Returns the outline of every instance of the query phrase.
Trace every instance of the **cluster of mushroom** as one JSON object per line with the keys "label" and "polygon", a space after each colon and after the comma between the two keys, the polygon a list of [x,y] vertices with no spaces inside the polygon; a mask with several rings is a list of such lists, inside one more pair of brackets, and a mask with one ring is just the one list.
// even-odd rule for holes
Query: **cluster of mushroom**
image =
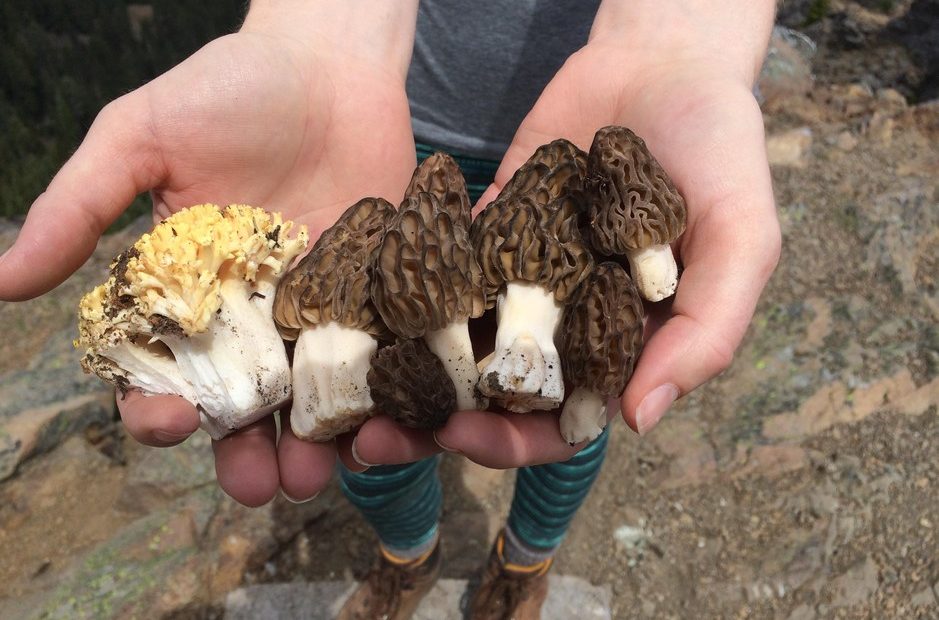
{"label": "cluster of mushroom", "polygon": [[[643,311],[640,296],[655,302],[672,294],[677,286],[677,267],[669,245],[683,233],[686,215],[683,199],[642,140],[625,127],[600,128],[587,154],[566,140],[557,140],[538,149],[473,223],[471,237],[487,281],[487,298],[496,302],[498,327],[494,353],[481,362],[480,390],[510,411],[525,412],[535,409],[553,409],[565,401],[564,380],[574,387],[559,418],[562,437],[572,444],[597,437],[607,423],[607,401],[623,393],[642,345]],[[627,260],[633,277],[628,276],[618,260]],[[597,264],[598,256],[610,257]]]}
{"label": "cluster of mushroom", "polygon": [[[347,210],[290,271],[287,267],[306,245],[306,230],[289,240],[290,223],[255,208],[202,205],[169,217],[113,263],[111,279],[81,300],[79,347],[86,349],[83,367],[122,389],[137,387],[148,393],[178,393],[198,406],[205,429],[217,438],[293,400],[290,419],[295,435],[322,442],[354,428],[379,409],[412,428],[439,428],[454,410],[487,409],[490,401],[510,411],[552,410],[565,402],[565,380],[573,387],[560,418],[561,435],[572,444],[594,438],[606,424],[606,401],[623,393],[641,347],[643,312],[639,293],[653,301],[674,292],[678,272],[668,245],[684,231],[683,200],[641,140],[624,127],[607,127],[597,132],[589,155],[564,139],[540,147],[474,221],[463,175],[452,158],[438,153],[418,166],[398,210],[382,198],[364,198]],[[494,307],[498,323],[493,353],[477,364],[468,323]],[[295,341],[291,367],[282,340]],[[620,265],[628,259],[632,279]],[[595,253],[614,257],[598,263]]]}

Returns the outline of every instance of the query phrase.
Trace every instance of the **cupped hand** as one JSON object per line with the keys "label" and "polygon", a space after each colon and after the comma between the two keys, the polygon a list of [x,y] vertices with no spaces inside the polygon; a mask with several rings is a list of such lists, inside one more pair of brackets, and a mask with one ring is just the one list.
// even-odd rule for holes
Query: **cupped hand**
{"label": "cupped hand", "polygon": [[[380,58],[384,51],[361,42],[353,49],[346,49],[332,40],[318,46],[312,32],[293,39],[285,28],[267,30],[270,19],[255,28],[250,22],[241,32],[218,39],[164,75],[104,107],[79,148],[32,206],[18,239],[0,261],[0,299],[16,300],[34,297],[58,285],[89,257],[103,231],[141,192],[151,191],[155,220],[197,203],[245,203],[276,211],[308,226],[314,240],[344,209],[363,196],[384,196],[394,200],[401,195],[416,162],[404,81],[407,60],[385,63]],[[245,505],[266,503],[281,487],[292,498],[310,498],[328,482],[336,456],[336,445],[301,442],[287,430],[276,444],[274,422],[270,418],[214,443],[218,479],[223,489]],[[177,444],[197,429],[199,422],[194,406],[175,396],[143,396],[133,391],[117,401],[128,432],[144,444],[163,446]]]}
{"label": "cupped hand", "polygon": [[[623,417],[633,430],[646,434],[674,401],[727,369],[751,319],[757,300],[776,264],[780,250],[780,237],[764,143],[762,116],[751,92],[763,49],[753,51],[751,59],[731,63],[716,24],[705,23],[680,33],[660,26],[661,34],[650,31],[632,37],[608,36],[597,25],[589,43],[569,59],[552,80],[518,130],[492,185],[478,203],[485,206],[538,146],[563,136],[586,150],[599,127],[615,124],[629,127],[642,137],[685,196],[688,212],[687,229],[673,249],[683,270],[675,298],[648,306],[645,347],[620,403]],[[436,436],[441,444],[485,465],[510,466],[557,460],[576,451],[562,442],[554,414],[528,414],[499,417],[486,412],[461,412]]]}

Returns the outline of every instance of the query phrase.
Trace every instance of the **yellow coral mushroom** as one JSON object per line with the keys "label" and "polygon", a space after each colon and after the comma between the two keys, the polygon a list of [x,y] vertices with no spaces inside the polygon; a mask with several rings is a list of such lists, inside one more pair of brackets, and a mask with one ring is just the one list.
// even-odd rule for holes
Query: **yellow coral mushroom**
{"label": "yellow coral mushroom", "polygon": [[82,367],[121,389],[136,387],[149,394],[179,394],[199,407],[204,428],[216,439],[271,412],[291,396],[290,371],[286,353],[272,317],[272,306],[278,280],[309,242],[306,229],[301,226],[294,237],[288,237],[295,224],[262,209],[238,204],[222,208],[207,204],[184,209],[163,221],[113,261],[109,280],[84,296],[79,307],[79,337],[74,346],[86,350]]}

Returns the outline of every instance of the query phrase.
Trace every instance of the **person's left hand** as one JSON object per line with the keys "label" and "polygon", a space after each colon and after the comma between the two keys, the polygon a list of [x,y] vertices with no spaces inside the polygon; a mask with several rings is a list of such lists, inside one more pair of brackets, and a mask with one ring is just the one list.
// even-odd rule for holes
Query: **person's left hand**
{"label": "person's left hand", "polygon": [[[588,45],[571,57],[552,80],[518,130],[491,187],[478,203],[485,206],[537,147],[561,136],[587,150],[597,128],[612,124],[628,126],[643,138],[685,197],[688,210],[688,227],[673,249],[684,270],[674,299],[647,306],[646,345],[620,403],[611,402],[612,417],[620,407],[628,425],[642,435],[652,429],[674,400],[726,370],[746,330],[760,294],[779,258],[780,237],[764,143],[762,116],[752,91],[771,26],[771,7],[738,7],[741,17],[737,21],[708,8],[708,14],[662,16],[662,12],[694,12],[679,3],[668,7],[636,0],[626,9],[638,13],[625,20],[614,11],[600,14]],[[556,413],[503,414],[464,410],[453,415],[446,426],[435,434],[438,444],[484,465],[503,468],[566,460],[584,446],[568,446],[560,436]],[[375,421],[360,431],[356,453],[366,462],[383,463],[398,446],[384,446],[371,427],[387,422]],[[754,22],[743,37],[738,32],[748,17]],[[616,27],[619,23],[631,23],[629,37]],[[435,449],[425,440],[411,444]],[[663,32],[661,23],[673,25]]]}

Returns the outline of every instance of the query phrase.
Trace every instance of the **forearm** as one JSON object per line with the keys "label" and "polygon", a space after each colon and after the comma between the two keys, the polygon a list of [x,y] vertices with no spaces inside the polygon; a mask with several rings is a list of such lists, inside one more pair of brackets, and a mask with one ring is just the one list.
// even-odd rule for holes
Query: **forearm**
{"label": "forearm", "polygon": [[320,53],[339,53],[357,58],[370,64],[388,66],[397,71],[404,78],[410,63],[416,25],[418,0],[304,0],[252,0],[241,32],[261,32],[289,38]]}
{"label": "forearm", "polygon": [[590,36],[590,42],[626,48],[634,54],[664,62],[674,62],[706,60],[738,74],[749,86],[755,81],[764,58],[775,14],[775,0],[603,0],[596,16]]}

